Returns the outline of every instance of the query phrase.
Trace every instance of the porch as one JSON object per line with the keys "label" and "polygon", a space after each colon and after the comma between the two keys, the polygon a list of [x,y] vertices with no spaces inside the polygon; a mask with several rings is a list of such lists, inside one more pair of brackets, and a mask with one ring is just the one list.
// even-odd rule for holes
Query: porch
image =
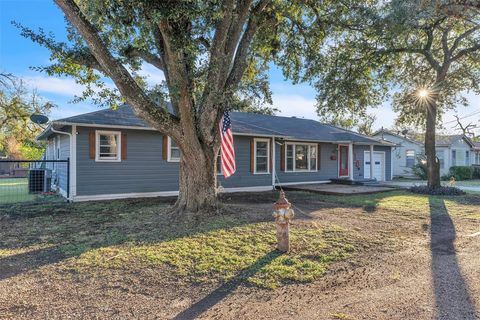
{"label": "porch", "polygon": [[352,185],[329,183],[321,183],[317,184],[305,184],[282,186],[282,190],[304,191],[327,195],[351,195],[372,194],[377,193],[394,191],[400,188],[390,186],[386,186],[360,185]]}

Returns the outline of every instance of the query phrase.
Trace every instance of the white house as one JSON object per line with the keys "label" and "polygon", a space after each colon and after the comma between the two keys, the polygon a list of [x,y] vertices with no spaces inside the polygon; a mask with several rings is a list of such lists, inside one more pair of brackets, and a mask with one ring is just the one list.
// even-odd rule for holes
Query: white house
{"label": "white house", "polygon": [[[480,164],[480,145],[476,145],[471,139],[464,135],[440,135],[436,137],[436,152],[437,156],[440,161],[440,171],[441,175],[447,174],[451,166],[468,166],[476,164]],[[396,144],[396,147],[392,149],[392,164],[394,177],[409,177],[413,176],[412,168],[418,162],[418,157],[424,155],[424,147],[423,143],[407,136],[385,129],[381,129],[373,134],[373,137]]]}

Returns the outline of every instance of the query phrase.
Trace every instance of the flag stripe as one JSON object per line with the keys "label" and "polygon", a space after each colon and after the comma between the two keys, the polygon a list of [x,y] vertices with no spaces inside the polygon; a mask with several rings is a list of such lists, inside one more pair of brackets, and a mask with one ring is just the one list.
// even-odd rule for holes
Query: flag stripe
{"label": "flag stripe", "polygon": [[219,124],[220,133],[221,139],[221,160],[222,172],[225,178],[227,178],[234,174],[236,169],[235,160],[235,155],[234,150],[232,129],[231,125],[231,121],[228,112],[225,112]]}

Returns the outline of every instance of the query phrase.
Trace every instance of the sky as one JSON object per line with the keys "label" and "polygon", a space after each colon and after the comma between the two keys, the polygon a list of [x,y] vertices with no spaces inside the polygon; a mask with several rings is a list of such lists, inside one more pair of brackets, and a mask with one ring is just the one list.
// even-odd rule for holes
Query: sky
{"label": "sky", "polygon": [[[21,36],[19,30],[12,25],[10,21],[16,21],[35,30],[41,27],[47,32],[53,32],[58,40],[65,40],[65,23],[63,13],[51,0],[0,0],[0,71],[11,73],[20,78],[24,79],[31,88],[35,88],[41,96],[57,105],[50,115],[52,120],[98,110],[99,107],[90,102],[72,103],[74,96],[80,94],[83,88],[71,78],[51,77],[45,74],[32,70],[31,67],[45,66],[50,64],[48,50]],[[315,108],[315,90],[307,84],[294,85],[284,78],[280,70],[272,66],[269,72],[270,83],[273,94],[273,105],[281,111],[277,115],[286,116],[294,116],[318,120]],[[446,132],[454,134],[454,115],[458,114],[467,123],[480,121],[480,97],[473,94],[466,94],[471,105],[467,108],[458,106],[457,110],[448,112],[442,119]],[[373,129],[378,129],[382,127],[389,128],[394,124],[395,114],[391,109],[390,103],[386,101],[383,105],[371,111],[377,118]],[[145,65],[142,73],[148,76],[148,81],[152,83],[163,79],[162,73],[151,66]]]}

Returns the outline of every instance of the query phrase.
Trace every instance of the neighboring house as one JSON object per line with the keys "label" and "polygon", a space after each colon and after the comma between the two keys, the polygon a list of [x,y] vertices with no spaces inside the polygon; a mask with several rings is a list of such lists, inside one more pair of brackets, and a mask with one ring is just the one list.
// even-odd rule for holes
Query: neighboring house
{"label": "neighboring house", "polygon": [[[479,150],[471,139],[464,135],[438,135],[436,138],[436,154],[440,162],[440,171],[441,175],[448,174],[450,167],[455,166],[469,166],[474,164],[480,159]],[[423,142],[418,141],[412,138],[384,129],[375,132],[372,137],[385,141],[391,142],[397,145],[392,149],[393,159],[393,176],[396,177],[413,175],[411,168],[416,164],[420,156],[425,155]]]}
{"label": "neighboring house", "polygon": [[480,142],[474,142],[474,163],[472,164],[480,166]]}
{"label": "neighboring house", "polygon": [[[363,135],[312,120],[235,112],[231,112],[237,172],[227,180],[218,172],[218,184],[225,191],[253,191],[270,190],[277,185],[327,182],[331,179],[365,180],[371,177],[381,180],[391,180],[391,143],[376,140]],[[70,158],[70,200],[75,201],[118,198],[178,195],[178,180],[180,151],[175,142],[168,137],[163,136],[136,116],[128,106],[122,106],[114,110],[109,109],[53,121],[37,139],[48,140],[47,158]],[[62,171],[58,180],[59,189],[66,192],[65,177]],[[370,155],[374,157],[374,166],[370,168]]]}
{"label": "neighboring house", "polygon": [[392,148],[393,176],[396,177],[413,177],[414,175],[412,169],[417,163],[420,156],[424,154],[423,144],[415,140],[408,137],[383,128],[372,135],[374,138],[393,143],[396,146]]}

